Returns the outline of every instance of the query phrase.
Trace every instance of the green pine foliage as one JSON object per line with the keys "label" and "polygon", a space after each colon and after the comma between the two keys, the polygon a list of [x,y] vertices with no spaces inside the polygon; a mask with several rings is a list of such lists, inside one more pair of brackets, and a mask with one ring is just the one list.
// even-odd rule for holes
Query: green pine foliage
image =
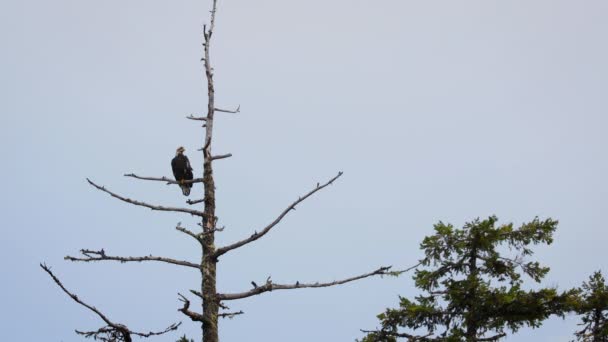
{"label": "green pine foliage", "polygon": [[483,220],[478,219],[468,223],[461,229],[440,222],[434,226],[435,234],[426,237],[420,245],[425,255],[413,277],[416,286],[425,293],[412,299],[400,298],[399,308],[387,310],[378,316],[381,323],[381,329],[368,333],[363,342],[385,341],[390,342],[403,338],[413,341],[496,341],[505,336],[507,331],[515,332],[523,326],[537,327],[552,314],[560,315],[573,308],[576,301],[573,290],[561,294],[554,288],[542,288],[538,290],[523,289],[523,274],[539,283],[550,269],[534,261],[527,261],[533,254],[531,247],[538,244],[551,244],[558,222],[551,219],[542,221],[537,218],[515,229],[512,224],[497,225],[497,218],[493,216]]}
{"label": "green pine foliage", "polygon": [[580,290],[580,304],[576,310],[578,314],[582,315],[582,321],[580,324],[584,328],[575,334],[578,341],[593,342],[608,342],[608,287],[602,274],[598,271],[590,277],[588,282],[584,282]]}
{"label": "green pine foliage", "polygon": [[191,340],[186,337],[186,335],[181,336],[183,337],[179,337],[181,338],[176,341],[177,342],[194,342],[194,340]]}

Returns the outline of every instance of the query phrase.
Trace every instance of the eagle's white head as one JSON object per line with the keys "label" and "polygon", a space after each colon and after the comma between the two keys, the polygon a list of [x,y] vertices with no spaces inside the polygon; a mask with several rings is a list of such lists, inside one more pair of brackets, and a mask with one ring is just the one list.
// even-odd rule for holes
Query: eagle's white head
{"label": "eagle's white head", "polygon": [[178,155],[183,154],[183,153],[185,150],[186,149],[182,146],[178,147],[176,151],[176,155]]}

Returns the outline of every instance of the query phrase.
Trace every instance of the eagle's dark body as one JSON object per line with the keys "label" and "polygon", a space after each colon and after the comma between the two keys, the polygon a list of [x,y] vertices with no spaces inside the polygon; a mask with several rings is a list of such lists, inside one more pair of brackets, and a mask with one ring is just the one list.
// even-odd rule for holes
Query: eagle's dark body
{"label": "eagle's dark body", "polygon": [[183,153],[178,153],[171,161],[172,170],[176,181],[180,182],[180,186],[184,195],[189,196],[193,183],[186,183],[182,184],[181,182],[185,180],[192,180],[193,178],[192,168],[188,159]]}

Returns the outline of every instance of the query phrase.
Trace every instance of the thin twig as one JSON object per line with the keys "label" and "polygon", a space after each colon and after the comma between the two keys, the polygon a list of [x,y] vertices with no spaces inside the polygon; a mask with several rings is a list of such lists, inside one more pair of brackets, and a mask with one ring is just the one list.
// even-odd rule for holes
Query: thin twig
{"label": "thin twig", "polygon": [[197,234],[187,229],[180,226],[181,224],[182,223],[178,223],[177,227],[176,225],[176,230],[177,230],[190,236],[200,242],[201,241],[201,237],[200,234]]}
{"label": "thin twig", "polygon": [[269,224],[259,232],[255,232],[251,236],[247,238],[237,242],[217,249],[213,256],[216,258],[232,250],[243,246],[256,240],[260,238],[266,234],[284,218],[291,210],[295,210],[295,207],[300,203],[315,193],[332,184],[336,180],[343,175],[343,172],[339,172],[337,175],[323,185],[318,184],[315,188],[303,196],[299,198],[287,207],[274,221]]}

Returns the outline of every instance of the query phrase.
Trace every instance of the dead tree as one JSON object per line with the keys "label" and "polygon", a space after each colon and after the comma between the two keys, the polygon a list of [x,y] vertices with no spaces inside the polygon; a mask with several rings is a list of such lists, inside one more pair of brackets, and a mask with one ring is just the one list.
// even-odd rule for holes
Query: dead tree
{"label": "dead tree", "polygon": [[[211,61],[211,45],[216,22],[217,0],[212,0],[209,25],[203,26],[204,48],[204,55],[202,59],[207,83],[208,98],[207,113],[203,116],[190,115],[186,119],[202,122],[205,132],[201,150],[204,158],[202,178],[196,178],[188,182],[202,183],[204,191],[203,198],[199,200],[187,200],[188,205],[203,203],[202,210],[155,205],[131,199],[113,192],[87,179],[90,184],[97,189],[125,202],[155,210],[181,213],[195,216],[201,219],[200,230],[194,231],[178,225],[176,229],[194,239],[201,246],[201,257],[199,262],[180,260],[158,256],[126,257],[107,255],[105,250],[81,250],[81,256],[66,256],[66,260],[79,262],[117,261],[123,263],[153,261],[197,269],[201,276],[200,288],[190,290],[191,294],[202,300],[202,312],[198,312],[191,308],[191,301],[184,295],[179,293],[179,298],[183,303],[179,311],[195,322],[201,322],[203,342],[218,342],[218,318],[231,317],[243,314],[242,311],[230,312],[224,302],[241,299],[273,291],[306,288],[319,288],[339,285],[377,275],[394,274],[399,272],[390,272],[390,267],[380,267],[370,272],[345,279],[327,282],[297,282],[293,284],[274,283],[269,276],[263,284],[252,282],[253,288],[239,293],[221,293],[216,288],[216,270],[219,258],[225,254],[247,245],[265,236],[302,202],[335,182],[342,175],[342,171],[325,183],[317,183],[315,187],[290,204],[270,223],[239,241],[220,247],[215,247],[215,234],[224,228],[217,225],[215,187],[213,168],[213,161],[228,158],[232,154],[213,154],[213,130],[216,113],[240,113],[240,106],[233,110],[228,110],[217,107],[215,102],[214,73]],[[163,182],[170,184],[177,184],[177,182],[167,177],[146,177],[127,173],[125,176],[143,180]]]}

